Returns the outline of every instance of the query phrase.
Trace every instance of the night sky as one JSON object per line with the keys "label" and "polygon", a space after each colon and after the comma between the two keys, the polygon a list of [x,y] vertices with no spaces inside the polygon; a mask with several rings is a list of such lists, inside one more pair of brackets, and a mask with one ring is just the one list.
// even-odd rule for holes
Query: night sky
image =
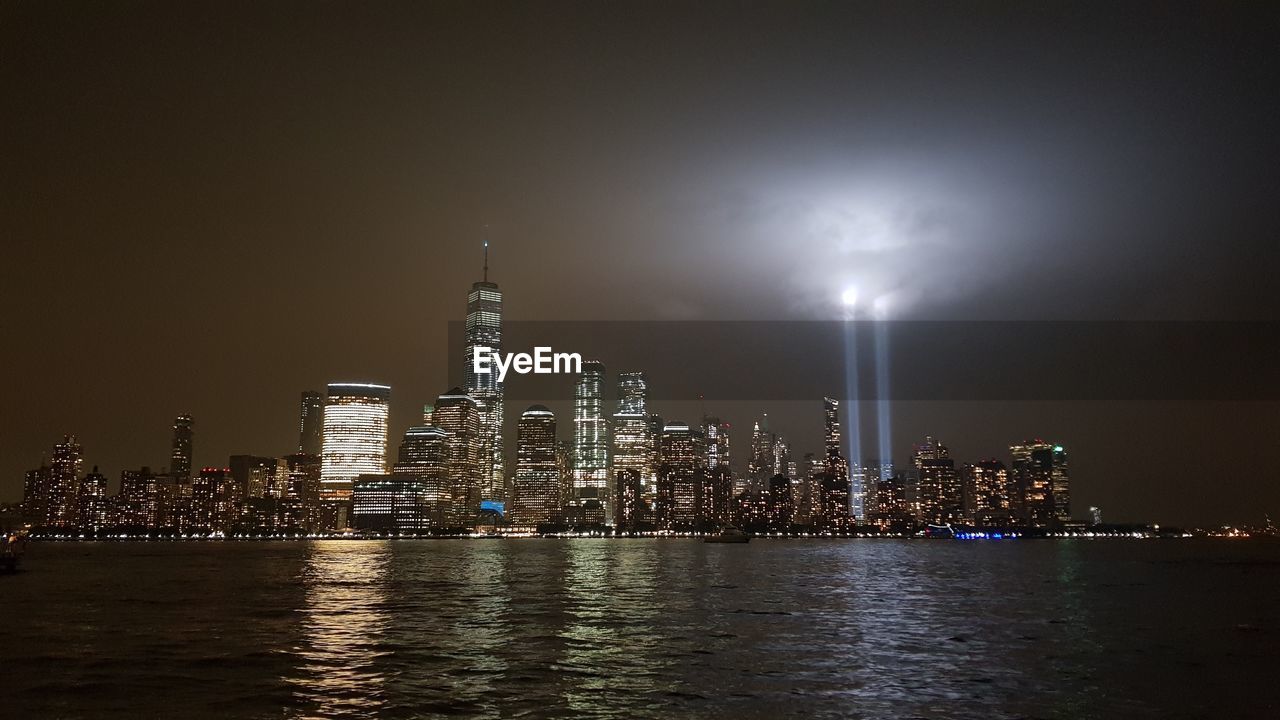
{"label": "night sky", "polygon": [[[1275,3],[1171,6],[1115,3],[628,3],[40,2],[0,0],[0,295],[4,296],[2,365],[11,386],[0,421],[0,500],[19,500],[23,475],[68,431],[115,482],[122,468],[167,465],[170,421],[181,411],[196,416],[196,464],[223,465],[229,453],[282,454],[295,448],[298,392],[342,379],[392,384],[392,450],[424,404],[449,387],[447,321],[461,319],[486,237],[509,320],[838,320],[845,289],[886,302],[896,320],[1275,320],[1275,270],[1280,267],[1280,134],[1277,129],[1280,9]],[[910,402],[894,409],[894,449],[900,465],[917,436],[938,435],[961,462],[1005,453],[1008,443],[1038,434],[1069,446],[1076,511],[1100,504],[1109,519],[1184,523],[1259,522],[1263,511],[1280,514],[1280,479],[1268,457],[1280,438],[1280,410],[1275,402],[1186,403],[1173,391],[1168,401]],[[743,428],[763,409],[802,452],[820,447],[821,409],[816,399],[767,405],[746,401],[708,408]],[[700,407],[656,404],[663,416],[695,420]],[[646,368],[655,385],[677,368]],[[805,371],[802,353],[779,373]],[[734,438],[742,462],[747,436]]]}

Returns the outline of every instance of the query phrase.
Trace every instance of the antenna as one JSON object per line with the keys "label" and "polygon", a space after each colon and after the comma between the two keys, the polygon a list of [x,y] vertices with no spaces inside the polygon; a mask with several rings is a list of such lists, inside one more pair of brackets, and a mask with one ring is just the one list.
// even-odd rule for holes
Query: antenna
{"label": "antenna", "polygon": [[487,239],[483,240],[484,256],[483,281],[487,282],[488,260],[488,252],[489,244]]}

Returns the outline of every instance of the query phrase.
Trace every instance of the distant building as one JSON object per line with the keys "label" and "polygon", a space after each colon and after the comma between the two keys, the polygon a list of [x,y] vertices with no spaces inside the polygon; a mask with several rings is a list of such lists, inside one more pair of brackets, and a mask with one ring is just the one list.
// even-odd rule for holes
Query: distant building
{"label": "distant building", "polygon": [[1002,462],[993,459],[965,465],[963,469],[963,494],[964,518],[966,522],[978,525],[1007,525],[1012,521],[1010,497],[1011,493],[1011,483],[1008,471]]}
{"label": "distant building", "polygon": [[361,474],[380,474],[386,471],[390,386],[365,383],[330,383],[324,412],[321,481],[321,496],[323,500],[342,502],[350,500],[353,481]]}
{"label": "distant building", "polygon": [[639,471],[634,469],[615,470],[614,526],[620,530],[631,531],[639,529],[649,518],[644,496],[645,486]]}
{"label": "distant building", "polygon": [[820,511],[814,526],[818,529],[829,532],[839,532],[847,530],[850,524],[849,506],[850,494],[848,475],[828,469],[822,472],[819,482],[820,496],[819,505]]}
{"label": "distant building", "polygon": [[319,456],[323,451],[323,424],[325,399],[322,394],[312,391],[303,391],[301,395],[300,405],[298,453]]}
{"label": "distant building", "polygon": [[482,443],[479,410],[475,399],[460,388],[455,387],[445,394],[438,397],[432,413],[433,425],[446,432],[446,443],[448,450],[448,482],[451,498],[448,525],[456,527],[470,526],[478,517],[482,498],[481,477],[483,470]]}
{"label": "distant building", "polygon": [[171,449],[170,472],[173,477],[181,479],[190,479],[192,475],[193,461],[193,420],[191,415],[178,415],[173,424]]}
{"label": "distant building", "polygon": [[323,508],[320,498],[320,483],[322,463],[321,456],[304,453],[295,453],[284,458],[288,480],[285,498],[281,508],[285,518],[280,522],[282,529],[307,533],[336,529],[336,518],[330,518],[335,522],[325,523]]}
{"label": "distant building", "polygon": [[452,512],[453,486],[450,480],[450,459],[449,436],[443,429],[432,426],[414,426],[406,431],[400,446],[397,462],[393,468],[393,475],[418,483],[421,491],[421,500],[427,504],[428,519],[431,525],[438,527],[447,526]]}
{"label": "distant building", "polygon": [[730,466],[730,424],[717,417],[704,416],[702,430],[705,440],[706,452],[704,466],[709,470],[714,470],[722,465],[726,467]]}
{"label": "distant building", "polygon": [[81,529],[89,531],[98,531],[112,524],[112,517],[110,499],[107,493],[108,482],[106,477],[98,472],[98,467],[94,466],[91,472],[80,481],[78,491],[78,524]]}
{"label": "distant building", "polygon": [[276,458],[247,455],[231,455],[228,460],[229,469],[237,487],[237,498],[261,498],[269,495],[268,488],[272,489],[272,495],[277,494],[276,478],[279,469],[287,473],[287,469],[279,468]]}
{"label": "distant building", "polygon": [[659,527],[665,529],[692,529],[698,520],[698,474],[700,470],[691,429],[685,422],[672,421],[665,424],[661,439],[661,461],[658,472],[657,522]]}
{"label": "distant building", "polygon": [[[645,496],[646,488],[656,483],[656,440],[647,411],[647,383],[643,372],[629,372],[618,375],[618,411],[613,415],[612,430],[613,447],[612,462],[615,489],[614,506],[614,523],[633,527],[637,523],[649,520],[649,510]],[[626,508],[619,507],[617,503],[626,503]],[[625,481],[626,487],[618,484]]]}
{"label": "distant building", "polygon": [[571,514],[575,523],[598,524],[613,521],[610,510],[609,439],[603,407],[603,389],[605,378],[605,368],[598,360],[583,361],[574,397],[574,496]]}
{"label": "distant building", "polygon": [[697,503],[697,522],[700,529],[709,530],[734,525],[734,480],[732,472],[727,462],[720,462],[713,468],[699,468],[695,477],[700,483],[696,493]]}
{"label": "distant building", "polygon": [[493,353],[501,352],[502,345],[503,295],[497,284],[488,280],[488,241],[484,245],[485,260],[482,281],[473,284],[468,294],[465,327],[464,362],[464,391],[475,400],[479,419],[478,440],[480,444],[476,488],[481,500],[506,502],[509,494],[505,482],[505,470],[503,433],[504,401],[503,383],[499,381],[497,372],[475,373],[473,363],[477,348],[486,346]]}
{"label": "distant building", "polygon": [[510,516],[512,524],[520,526],[536,526],[554,522],[561,516],[560,497],[560,472],[557,466],[556,451],[556,419],[551,410],[541,405],[533,405],[522,413],[518,426],[516,464],[513,505]]}
{"label": "distant building", "polygon": [[237,518],[237,499],[236,484],[229,469],[221,468],[205,468],[192,480],[189,530],[198,534],[225,533],[230,531]]}
{"label": "distant building", "polygon": [[394,474],[362,474],[353,482],[352,505],[352,526],[356,529],[400,533],[418,533],[428,530],[432,525],[431,519],[432,509],[423,484],[411,477]]}
{"label": "distant building", "polygon": [[1062,446],[1034,439],[1011,447],[1015,514],[1021,522],[1034,527],[1048,527],[1071,520],[1069,479],[1066,452]]}
{"label": "distant building", "polygon": [[166,526],[170,519],[170,497],[173,484],[172,477],[155,473],[147,466],[136,470],[122,470],[120,478],[120,488],[116,498],[116,521],[119,525],[139,529],[155,529]]}
{"label": "distant building", "polygon": [[770,478],[766,499],[766,513],[769,530],[776,532],[784,532],[790,529],[792,524],[795,505],[791,479],[786,476],[780,474]]}
{"label": "distant building", "polygon": [[963,521],[961,483],[953,461],[946,446],[930,437],[926,437],[925,442],[916,448],[914,463],[917,475],[917,499],[919,506],[920,520],[925,523],[942,524],[958,523]]}
{"label": "distant building", "polygon": [[46,527],[67,528],[75,527],[78,521],[80,473],[82,464],[81,447],[74,436],[68,435],[54,447],[52,460],[38,468],[27,472],[25,477],[23,506],[25,515],[33,525]]}
{"label": "distant building", "polygon": [[768,416],[766,412],[761,420],[757,420],[753,425],[751,440],[750,455],[748,463],[748,478],[750,487],[754,491],[765,489],[769,477],[774,474],[777,464],[775,455],[776,449],[776,438],[768,429]]}

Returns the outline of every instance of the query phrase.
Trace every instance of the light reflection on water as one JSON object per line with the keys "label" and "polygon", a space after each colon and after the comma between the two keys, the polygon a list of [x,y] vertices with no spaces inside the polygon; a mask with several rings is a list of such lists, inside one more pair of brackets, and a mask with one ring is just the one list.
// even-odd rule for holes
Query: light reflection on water
{"label": "light reflection on water", "polygon": [[0,593],[19,618],[0,631],[8,663],[0,717],[168,718],[179,707],[188,718],[667,717],[908,717],[1169,718],[1270,716],[1280,699],[1280,546],[1267,544],[1111,541],[980,543],[885,541],[754,541],[748,545],[710,545],[688,540],[503,540],[499,541],[39,544],[23,574],[0,578]]}
{"label": "light reflection on water", "polygon": [[302,642],[295,651],[300,661],[298,671],[284,679],[296,687],[299,698],[323,715],[331,717],[357,717],[376,713],[381,709],[386,679],[377,661],[390,653],[382,643],[392,621],[386,610],[386,575],[391,555],[388,541],[353,542],[321,541],[309,544],[302,580],[305,588],[305,600]]}

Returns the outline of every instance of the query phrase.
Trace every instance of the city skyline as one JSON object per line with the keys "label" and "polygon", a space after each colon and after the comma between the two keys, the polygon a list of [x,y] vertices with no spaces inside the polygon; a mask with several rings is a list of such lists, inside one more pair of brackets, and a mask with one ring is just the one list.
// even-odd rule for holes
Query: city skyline
{"label": "city skyline", "polygon": [[[641,6],[529,16],[519,23],[497,8],[411,4],[315,13],[299,26],[284,9],[82,8],[66,14],[32,2],[6,5],[0,36],[10,61],[0,64],[7,146],[0,206],[11,255],[0,271],[9,308],[7,375],[22,380],[0,421],[0,498],[16,499],[24,476],[62,435],[74,431],[114,484],[121,470],[170,465],[170,423],[187,412],[200,424],[194,468],[246,453],[281,455],[295,443],[297,392],[361,378],[394,386],[390,437],[418,423],[418,408],[464,379],[448,377],[448,324],[466,317],[460,300],[481,275],[480,242],[491,240],[507,320],[839,320],[849,299],[905,320],[1274,320],[1267,272],[1276,265],[1271,77],[1276,69],[1265,10],[1165,7],[1159,32],[1146,32],[1144,13],[1098,5],[1106,23],[1060,8],[984,7],[974,23],[969,10],[818,4],[798,14],[781,2],[744,7],[712,2],[666,14]],[[1183,525],[1238,521],[1280,504],[1280,490],[1248,456],[1280,432],[1273,400],[1189,402],[1176,392],[1156,401],[894,403],[888,453],[903,462],[915,437],[938,435],[965,458],[1000,457],[1026,434],[1069,439],[1078,491],[1120,518],[1160,517]],[[738,428],[765,411],[799,444],[823,432],[807,406],[833,387],[799,403],[716,402],[711,412]],[[610,371],[643,370],[658,390],[678,379],[678,363],[629,368],[602,356]],[[695,423],[701,408],[692,401],[664,405],[662,414]],[[503,436],[513,438],[520,406],[506,409]],[[243,52],[229,53],[218,37],[236,38]],[[547,401],[565,428],[567,405]]]}
{"label": "city skyline", "polygon": [[[558,403],[554,400],[544,400],[549,405],[563,405],[570,410],[564,417],[574,420],[568,425],[574,429],[557,437],[557,441],[567,441],[573,444],[586,441],[589,453],[592,439],[581,440],[579,426],[592,427],[603,443],[601,450],[604,459],[599,471],[579,473],[575,470],[575,497],[582,498],[581,486],[594,486],[599,492],[588,496],[600,499],[599,508],[583,518],[600,519],[606,524],[613,524],[616,513],[616,478],[600,471],[605,469],[616,472],[614,461],[614,433],[619,423],[626,423],[626,419],[638,406],[642,417],[660,417],[652,415],[644,416],[644,410],[653,408],[652,401],[635,400],[635,392],[626,387],[627,382],[635,383],[634,377],[640,376],[641,399],[648,384],[645,371],[626,370],[610,375],[599,361],[589,360],[584,363],[585,377],[591,378],[589,396],[595,399],[590,406],[589,417],[576,417],[583,411],[581,397],[571,402],[563,399]],[[363,396],[367,392],[379,405],[376,418],[371,417],[369,421],[377,424],[377,439],[370,437],[369,441],[381,448],[381,462],[375,461],[372,454],[342,477],[345,489],[340,493],[345,501],[350,499],[350,484],[359,474],[386,472],[390,470],[397,445],[394,440],[400,430],[388,422],[391,386],[367,382],[335,382],[328,384],[330,398],[345,395]],[[799,485],[808,482],[806,472],[796,472],[796,459],[811,453],[803,452],[818,446],[825,455],[841,445],[839,426],[832,437],[830,420],[835,417],[837,424],[848,418],[848,407],[842,414],[835,409],[841,402],[828,397],[821,400],[825,405],[824,416],[828,423],[825,437],[814,437],[793,432],[787,434],[799,441],[794,450],[790,447],[793,442],[776,433],[770,435],[770,443],[784,443],[783,449],[792,460],[790,473],[787,468],[778,466],[758,472],[752,469],[754,449],[747,453],[740,452],[732,455],[734,478],[755,478],[756,483],[766,483],[773,473],[788,474]],[[224,456],[230,458],[230,462],[196,463],[192,452],[193,416],[185,413],[174,419],[170,454],[171,472],[179,476],[195,476],[200,474],[195,470],[215,471],[234,463],[237,457],[252,457],[234,454],[247,450],[242,448]],[[471,332],[477,312],[478,293],[484,291],[497,293],[497,284],[488,281],[489,263],[489,242],[484,240],[484,280],[472,284],[467,303],[467,321],[466,358],[471,357],[472,348],[479,344],[487,344],[496,348],[501,348],[501,294],[496,295],[496,320],[492,321],[492,329],[482,337],[472,337]],[[959,473],[989,461],[1011,461],[1010,466],[1016,465],[1018,460],[1016,447],[1038,436],[1025,433],[1021,436],[1012,436],[1003,442],[999,451],[966,455],[960,458],[964,468],[956,467],[953,461],[948,467],[948,482],[956,489],[954,506],[959,507],[959,487],[963,479]],[[861,439],[861,459],[873,458],[872,462],[883,462],[887,467],[902,468],[914,465],[915,472],[922,482],[930,482],[931,474],[922,471],[916,438],[908,435],[903,438],[909,451],[886,461],[875,459],[879,432],[873,419],[868,435]],[[294,426],[299,448],[315,439],[316,428],[308,423],[308,416],[314,417],[317,399],[323,412],[334,404],[324,402],[325,394],[302,389],[299,402],[295,400],[296,417]],[[494,390],[480,387],[478,377],[467,371],[464,375],[464,383],[475,386],[466,396],[476,409],[477,432],[482,445],[486,438],[484,414],[480,410],[481,403],[479,397]],[[131,469],[140,467],[160,472],[166,469],[166,465],[135,461],[127,464],[116,474],[111,467],[100,466],[109,471],[103,489],[112,488],[119,492],[118,484],[130,473],[137,473]],[[855,517],[863,517],[859,512],[864,492],[868,486],[851,485],[849,506]],[[478,497],[471,500],[477,505],[480,496],[506,502],[510,510],[510,492],[496,493],[486,488],[491,486],[482,482],[483,488],[477,488]],[[921,512],[921,517],[939,522],[956,522],[958,517],[926,509]],[[325,495],[325,488],[332,488],[334,470],[321,473],[321,494]],[[1086,503],[1076,505],[1082,520],[1085,504],[1094,510],[1103,503],[1085,494]],[[504,419],[504,427],[518,427],[522,413],[507,413]],[[1146,522],[1160,519],[1142,515],[1134,516],[1126,514],[1119,518],[1127,522]],[[507,440],[507,455],[514,458],[519,451],[513,433]],[[768,426],[770,413],[762,412],[750,419],[759,433],[761,417]],[[506,468],[505,483],[508,488],[515,483],[514,465]],[[877,413],[880,402],[866,403],[860,414]],[[463,397],[461,388],[456,388],[435,399],[438,405],[453,392],[456,397]],[[732,424],[722,422],[719,417],[704,414],[697,419],[714,418],[717,427],[723,425],[727,430]],[[422,418],[405,428],[406,437],[421,425],[427,418]],[[482,448],[476,461],[477,467],[485,467],[483,458],[488,455]],[[658,403],[659,409],[665,405],[691,407],[689,402]],[[741,433],[744,424],[739,424],[739,442],[754,442]],[[861,468],[849,468],[853,473],[865,475],[869,471],[865,465]],[[685,423],[682,418],[674,415],[666,418],[666,422]],[[1252,518],[1226,518],[1228,522],[1249,522]],[[415,398],[405,403],[415,408],[423,406]],[[789,405],[813,406],[813,402],[793,401]],[[582,376],[575,376],[574,384],[582,391]],[[542,405],[532,405],[546,409],[554,418],[562,415]],[[707,403],[699,401],[699,412],[706,413],[708,409]],[[653,431],[659,439],[654,442],[661,445],[662,428]],[[607,392],[616,380],[618,384],[615,395]],[[727,403],[732,404],[751,404],[763,408],[769,405],[758,403]],[[260,452],[269,448],[251,447],[249,451]],[[501,389],[498,385],[498,407],[501,408]],[[101,464],[94,462],[94,474]],[[926,434],[926,442],[933,442],[932,437]],[[284,458],[288,453],[279,453],[278,457]],[[432,406],[429,401],[427,407],[429,412]],[[55,467],[57,451],[55,446]],[[692,427],[686,423],[682,427]],[[1084,485],[1089,488],[1087,480]]]}

